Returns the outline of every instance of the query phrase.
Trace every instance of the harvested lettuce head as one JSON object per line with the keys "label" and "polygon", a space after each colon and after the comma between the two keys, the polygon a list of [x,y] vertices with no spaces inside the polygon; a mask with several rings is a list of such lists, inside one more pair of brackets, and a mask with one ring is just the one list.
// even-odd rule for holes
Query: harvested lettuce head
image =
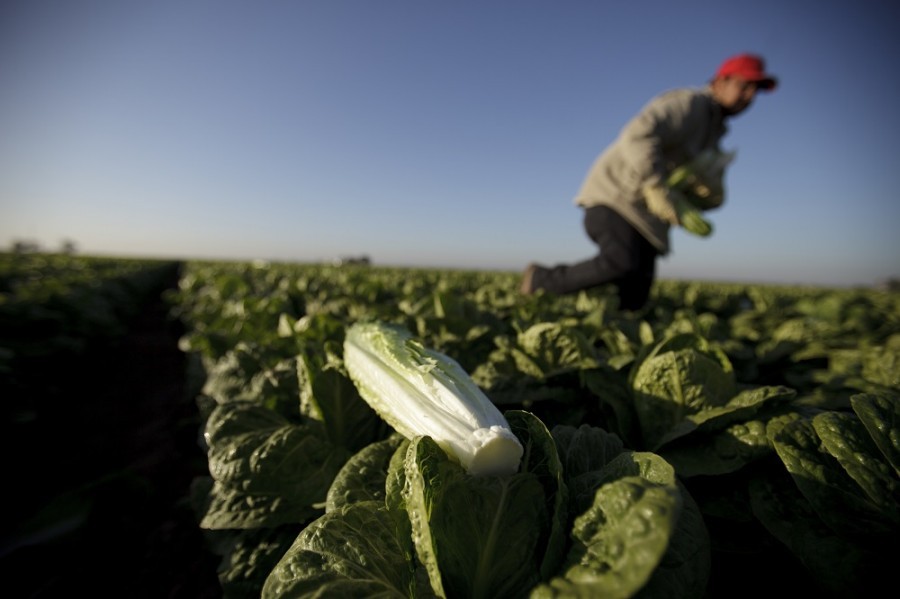
{"label": "harvested lettuce head", "polygon": [[523,451],[522,446],[497,408],[455,360],[442,353],[426,348],[403,327],[382,322],[360,322],[351,326],[346,333],[344,345],[344,360],[348,373],[364,400],[395,430],[411,440],[422,435],[430,437],[472,475],[501,475],[517,472]]}

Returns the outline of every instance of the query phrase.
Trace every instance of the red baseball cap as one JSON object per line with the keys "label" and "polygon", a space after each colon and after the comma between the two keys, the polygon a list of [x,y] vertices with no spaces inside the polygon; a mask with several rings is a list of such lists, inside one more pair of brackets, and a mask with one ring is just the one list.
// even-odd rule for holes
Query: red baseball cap
{"label": "red baseball cap", "polygon": [[769,91],[774,90],[777,85],[777,78],[772,75],[765,72],[765,62],[760,56],[745,53],[734,56],[727,59],[723,62],[716,73],[715,78],[734,76],[738,76],[748,81],[754,81],[758,84],[758,88],[762,90]]}

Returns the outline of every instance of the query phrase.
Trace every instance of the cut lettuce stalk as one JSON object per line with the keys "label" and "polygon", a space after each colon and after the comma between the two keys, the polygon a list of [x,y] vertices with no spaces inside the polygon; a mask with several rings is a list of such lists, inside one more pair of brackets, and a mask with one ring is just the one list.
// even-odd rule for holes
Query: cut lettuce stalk
{"label": "cut lettuce stalk", "polygon": [[712,224],[702,215],[701,207],[710,208],[717,204],[708,205],[710,190],[709,181],[719,178],[726,167],[735,158],[735,152],[722,152],[716,149],[703,150],[692,162],[676,167],[666,181],[668,187],[681,191],[685,197],[676,201],[675,208],[679,221],[685,230],[699,236],[705,237],[711,235],[713,231]]}
{"label": "cut lettuce stalk", "polygon": [[667,183],[670,187],[679,189],[687,193],[708,186],[708,181],[721,177],[725,169],[734,159],[736,155],[736,151],[725,152],[715,149],[706,149],[699,154],[690,162],[675,168],[668,177]]}
{"label": "cut lettuce stalk", "polygon": [[349,375],[364,400],[395,430],[411,440],[419,436],[429,436],[472,475],[499,475],[515,473],[519,468],[523,447],[511,430],[505,418],[457,362],[448,356],[425,347],[403,327],[382,322],[357,322],[347,330],[344,345],[344,361]]}
{"label": "cut lettuce stalk", "polygon": [[682,197],[676,197],[674,206],[680,224],[685,230],[698,236],[705,237],[710,236],[713,230],[712,225],[692,203],[689,199]]}

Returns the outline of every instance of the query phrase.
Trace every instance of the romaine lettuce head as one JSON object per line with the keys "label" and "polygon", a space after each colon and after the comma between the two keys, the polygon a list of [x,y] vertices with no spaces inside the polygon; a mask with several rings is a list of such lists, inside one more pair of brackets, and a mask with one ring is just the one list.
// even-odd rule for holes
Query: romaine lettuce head
{"label": "romaine lettuce head", "polygon": [[505,476],[473,476],[429,437],[419,436],[410,441],[397,436],[370,445],[349,459],[330,487],[327,514],[308,525],[266,581],[264,597],[299,596],[308,593],[435,597],[523,597],[542,580],[553,575],[560,565],[571,524],[565,516],[566,493],[553,438],[540,420],[525,411],[509,414],[513,429],[528,451],[519,472]]}
{"label": "romaine lettuce head", "polygon": [[570,545],[567,558],[558,570],[533,591],[531,597],[631,597],[640,592],[647,596],[700,597],[705,589],[710,569],[709,539],[701,513],[685,487],[678,482],[673,467],[656,454],[626,450],[618,437],[599,428],[583,425],[579,427],[558,426],[553,429],[571,498],[570,503]]}
{"label": "romaine lettuce head", "polygon": [[[329,491],[328,511],[308,526],[268,576],[262,597],[353,594],[366,596],[455,597],[632,596],[644,589],[699,597],[707,579],[709,543],[700,512],[668,463],[655,453],[626,451],[616,437],[594,427],[556,427],[552,435],[534,414],[512,410],[505,415],[526,450],[518,473],[502,476],[472,475],[427,435],[406,440],[397,436],[372,444],[349,459]],[[566,467],[581,486],[585,499],[578,514],[570,511]]]}
{"label": "romaine lettuce head", "polygon": [[522,596],[539,582],[541,565],[545,548],[541,543],[551,525],[544,493],[538,476],[530,472],[501,477],[470,476],[428,437],[420,437],[410,442],[405,461],[406,484],[404,495],[417,557],[427,570],[432,588],[437,596],[485,598]]}
{"label": "romaine lettuce head", "polygon": [[667,432],[688,416],[706,409],[724,405],[737,393],[737,386],[733,370],[723,353],[712,350],[704,351],[690,346],[652,355],[639,364],[633,378],[633,387],[635,406],[645,445],[651,449],[657,448]]}
{"label": "romaine lettuce head", "polygon": [[518,468],[524,450],[501,413],[458,362],[449,356],[425,346],[404,327],[381,321],[359,321],[347,330],[344,343],[344,360],[349,375],[364,400],[395,430],[410,440],[419,436],[428,436],[470,473],[489,475],[514,473]]}

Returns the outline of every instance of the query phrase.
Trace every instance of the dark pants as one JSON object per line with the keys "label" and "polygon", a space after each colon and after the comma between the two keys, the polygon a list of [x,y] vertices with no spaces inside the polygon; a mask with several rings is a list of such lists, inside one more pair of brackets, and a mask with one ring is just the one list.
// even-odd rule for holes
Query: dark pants
{"label": "dark pants", "polygon": [[655,262],[659,252],[639,232],[617,213],[607,206],[596,206],[585,209],[583,222],[586,233],[599,248],[599,253],[591,259],[570,265],[558,265],[551,268],[539,268],[534,274],[534,286],[558,294],[566,294],[610,283],[617,288],[620,308],[626,310],[638,310],[646,303],[655,275]]}

